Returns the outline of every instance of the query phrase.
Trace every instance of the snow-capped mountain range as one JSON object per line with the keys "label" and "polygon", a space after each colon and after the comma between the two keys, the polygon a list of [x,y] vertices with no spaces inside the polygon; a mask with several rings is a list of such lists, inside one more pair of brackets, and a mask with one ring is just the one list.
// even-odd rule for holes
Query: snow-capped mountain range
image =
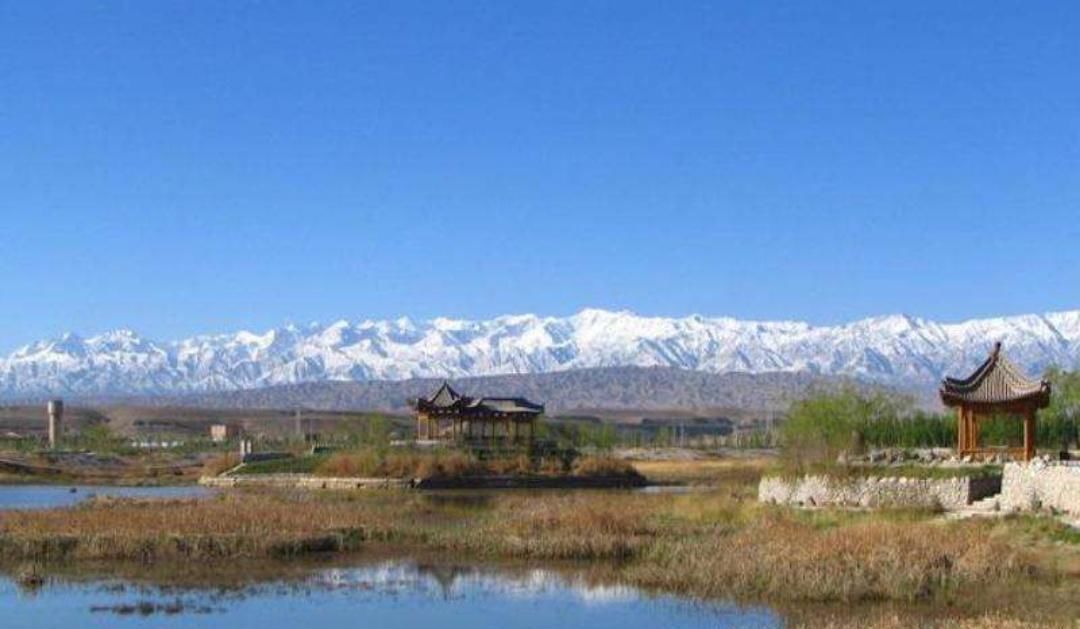
{"label": "snow-capped mountain range", "polygon": [[626,312],[587,309],[566,318],[515,314],[482,321],[439,319],[415,323],[407,319],[286,326],[258,334],[245,331],[166,342],[148,340],[127,329],[85,338],[72,334],[28,345],[0,360],[0,395],[8,398],[51,395],[147,395],[224,391],[303,382],[397,380],[419,377],[460,377],[515,373],[536,373],[609,366],[664,366],[712,372],[796,372],[848,376],[895,386],[929,386],[946,374],[964,375],[984,358],[994,341],[1003,341],[1007,355],[1033,375],[1054,364],[1069,369],[1080,367],[1080,310],[946,323],[899,315],[872,318],[835,326],[815,326],[800,322],[764,322],[696,316],[681,318],[645,317]]}

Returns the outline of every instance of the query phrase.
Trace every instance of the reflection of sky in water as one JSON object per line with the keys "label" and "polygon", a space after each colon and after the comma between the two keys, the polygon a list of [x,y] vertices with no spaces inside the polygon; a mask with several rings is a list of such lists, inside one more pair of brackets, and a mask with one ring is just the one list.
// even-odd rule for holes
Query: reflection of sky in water
{"label": "reflection of sky in water", "polygon": [[387,562],[364,567],[322,570],[301,581],[264,583],[237,591],[147,588],[112,581],[86,584],[50,583],[34,594],[22,592],[9,580],[0,581],[0,613],[4,628],[43,627],[220,627],[274,629],[281,627],[419,627],[425,624],[442,629],[460,629],[537,627],[548,629],[575,627],[633,629],[639,628],[736,626],[741,627],[778,626],[779,618],[766,610],[702,604],[665,597],[649,597],[630,587],[588,584],[585,580],[539,569],[505,572],[449,566],[421,566],[408,562]]}
{"label": "reflection of sky in water", "polygon": [[636,589],[626,586],[590,584],[579,578],[569,578],[551,571],[539,569],[502,573],[458,567],[436,566],[419,566],[398,562],[390,562],[373,567],[327,570],[315,578],[332,587],[368,588],[377,593],[404,589],[452,598],[471,596],[496,596],[521,599],[538,598],[559,594],[577,599],[584,603],[627,602],[640,598],[641,594]]}
{"label": "reflection of sky in water", "polygon": [[215,491],[204,487],[181,486],[147,487],[94,486],[61,485],[51,486],[27,485],[0,485],[0,509],[37,509],[72,506],[93,496],[106,496],[140,498],[178,498],[201,497],[210,495]]}

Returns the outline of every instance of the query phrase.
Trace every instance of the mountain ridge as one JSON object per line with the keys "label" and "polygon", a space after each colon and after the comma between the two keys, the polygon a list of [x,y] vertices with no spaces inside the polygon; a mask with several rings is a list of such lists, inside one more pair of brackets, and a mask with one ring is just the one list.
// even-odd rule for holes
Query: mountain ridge
{"label": "mountain ridge", "polygon": [[[838,377],[817,376],[803,373],[719,374],[666,367],[602,367],[534,374],[513,374],[449,379],[455,388],[465,394],[481,396],[522,396],[545,405],[548,416],[597,415],[612,416],[721,415],[733,418],[773,416],[784,413],[791,402],[814,391],[833,390],[846,386],[907,396],[909,392],[877,387]],[[309,382],[221,392],[190,393],[170,396],[88,397],[70,399],[75,405],[220,409],[289,409],[307,411],[360,411],[408,414],[416,397],[431,395],[445,380],[437,377],[390,381],[382,380],[355,382]],[[925,401],[912,397],[917,404],[929,408]]]}
{"label": "mountain ridge", "polygon": [[815,326],[801,321],[748,321],[725,317],[645,317],[628,312],[588,308],[568,317],[505,315],[481,321],[440,318],[417,322],[404,317],[394,320],[336,321],[330,324],[287,325],[258,333],[248,331],[200,335],[175,341],[155,342],[123,328],[85,338],[71,333],[27,345],[0,359],[0,395],[8,398],[47,395],[163,395],[240,390],[314,382],[354,382],[548,373],[602,367],[664,367],[720,374],[785,372],[847,377],[891,386],[928,388],[946,374],[963,375],[981,361],[995,341],[1002,341],[1012,359],[1034,376],[1053,364],[1068,369],[1080,367],[1080,310],[941,323],[908,315],[885,315],[832,326]]}

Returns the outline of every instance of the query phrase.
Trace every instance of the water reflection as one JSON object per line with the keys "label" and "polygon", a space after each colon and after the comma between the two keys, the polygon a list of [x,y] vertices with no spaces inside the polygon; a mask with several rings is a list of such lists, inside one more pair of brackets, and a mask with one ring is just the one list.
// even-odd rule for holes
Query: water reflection
{"label": "water reflection", "polygon": [[198,585],[142,582],[136,579],[112,577],[51,577],[33,593],[21,591],[12,577],[0,580],[0,607],[4,612],[4,627],[112,626],[120,618],[137,622],[142,619],[156,627],[218,626],[243,627],[343,626],[414,627],[429,623],[445,629],[495,627],[575,627],[634,629],[644,627],[778,626],[781,620],[768,609],[698,603],[671,597],[653,596],[631,587],[594,580],[587,571],[533,567],[490,567],[453,563],[394,559],[358,565],[317,568],[297,577],[247,583],[239,586],[207,582]]}
{"label": "water reflection", "polygon": [[[0,510],[23,509],[41,509],[73,506],[90,499],[103,497],[180,499],[185,498],[199,498],[212,495],[219,490],[198,486],[135,487],[79,485],[0,485]],[[488,506],[501,495],[508,493],[542,495],[553,492],[564,492],[568,490],[552,490],[522,489],[518,490],[443,490],[419,492],[423,499],[436,506],[466,509],[480,509]],[[628,490],[633,492],[650,494],[685,493],[694,493],[708,490],[708,487],[668,485],[658,485]],[[599,490],[569,490],[594,492]]]}
{"label": "water reflection", "polygon": [[175,499],[182,498],[204,497],[212,494],[215,490],[196,486],[135,487],[74,485],[0,485],[0,510],[19,509],[40,509],[72,506],[89,499],[98,497],[149,498]]}

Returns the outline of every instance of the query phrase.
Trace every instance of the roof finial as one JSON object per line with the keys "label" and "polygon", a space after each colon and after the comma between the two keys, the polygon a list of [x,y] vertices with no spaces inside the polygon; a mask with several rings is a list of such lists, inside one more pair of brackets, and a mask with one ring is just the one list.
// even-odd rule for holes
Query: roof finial
{"label": "roof finial", "polygon": [[994,347],[992,353],[992,357],[997,358],[1001,351],[1002,346],[1002,342],[999,340],[994,343]]}

